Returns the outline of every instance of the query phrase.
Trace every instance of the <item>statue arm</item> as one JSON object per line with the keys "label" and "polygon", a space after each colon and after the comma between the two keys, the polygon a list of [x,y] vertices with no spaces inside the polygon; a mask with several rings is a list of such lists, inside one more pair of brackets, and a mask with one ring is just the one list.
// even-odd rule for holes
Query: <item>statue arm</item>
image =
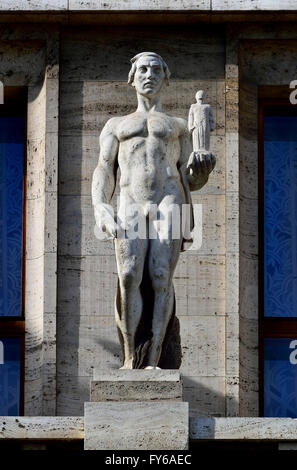
{"label": "statue arm", "polygon": [[100,136],[100,151],[98,164],[93,174],[92,187],[92,202],[95,207],[99,204],[109,204],[115,189],[116,179],[116,159],[118,152],[119,143],[117,138],[114,134],[114,120],[110,119],[104,127]]}
{"label": "statue arm", "polygon": [[194,191],[200,189],[207,183],[209,174],[213,168],[212,163],[208,161],[208,157],[206,160],[201,160],[198,154],[193,152],[192,148],[191,139],[189,133],[186,131],[181,135],[180,140],[181,156],[180,169],[185,176],[189,184],[190,191]]}
{"label": "statue arm", "polygon": [[189,132],[192,132],[194,128],[194,118],[193,107],[191,106],[189,111],[188,122],[188,128]]}
{"label": "statue arm", "polygon": [[112,118],[107,122],[102,131],[100,137],[100,151],[98,164],[93,174],[92,185],[92,202],[94,209],[96,224],[98,228],[105,232],[113,238],[115,237],[115,231],[113,213],[108,206],[115,190],[116,180],[117,158],[119,143],[117,138],[114,133],[115,121],[116,118]]}

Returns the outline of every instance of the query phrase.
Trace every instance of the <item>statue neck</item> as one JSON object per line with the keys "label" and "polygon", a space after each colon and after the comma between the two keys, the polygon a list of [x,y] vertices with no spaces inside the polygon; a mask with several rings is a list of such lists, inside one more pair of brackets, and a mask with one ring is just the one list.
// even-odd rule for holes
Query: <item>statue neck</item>
{"label": "statue neck", "polygon": [[147,112],[151,111],[162,112],[162,103],[161,98],[160,96],[152,97],[149,98],[144,96],[137,93],[138,104],[137,111],[138,112]]}

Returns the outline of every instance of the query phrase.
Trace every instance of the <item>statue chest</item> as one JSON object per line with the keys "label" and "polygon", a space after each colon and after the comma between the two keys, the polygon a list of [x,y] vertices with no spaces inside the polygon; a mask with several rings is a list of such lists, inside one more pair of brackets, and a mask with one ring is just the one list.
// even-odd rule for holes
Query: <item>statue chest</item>
{"label": "statue chest", "polygon": [[178,130],[173,120],[166,116],[154,115],[155,116],[146,117],[132,116],[124,120],[119,126],[117,130],[117,136],[120,142],[122,142],[133,138],[134,137],[153,137],[161,139],[174,139],[178,137]]}

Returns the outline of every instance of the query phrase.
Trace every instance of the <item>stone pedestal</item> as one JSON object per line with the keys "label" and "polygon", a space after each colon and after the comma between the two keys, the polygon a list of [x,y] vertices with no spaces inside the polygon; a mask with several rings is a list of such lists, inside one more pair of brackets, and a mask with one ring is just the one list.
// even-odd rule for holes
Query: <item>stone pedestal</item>
{"label": "stone pedestal", "polygon": [[148,370],[139,369],[135,370],[95,370],[90,390],[90,402],[121,401],[170,401],[182,401],[182,384],[179,371],[175,370]]}
{"label": "stone pedestal", "polygon": [[182,402],[182,384],[179,371],[175,370],[95,370],[91,386],[90,396],[91,402],[85,403],[85,430],[84,449],[90,450],[183,450],[188,448],[189,425],[189,417],[188,404]]}

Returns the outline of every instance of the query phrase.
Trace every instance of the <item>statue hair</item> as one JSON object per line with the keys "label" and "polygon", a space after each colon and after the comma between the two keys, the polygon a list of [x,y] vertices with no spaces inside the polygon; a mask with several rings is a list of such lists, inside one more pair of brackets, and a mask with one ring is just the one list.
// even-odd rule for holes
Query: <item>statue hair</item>
{"label": "statue hair", "polygon": [[130,61],[132,65],[128,77],[128,84],[132,85],[132,84],[134,80],[134,74],[135,76],[137,62],[140,57],[147,56],[151,56],[157,58],[161,62],[165,76],[165,81],[168,86],[169,84],[169,79],[171,74],[168,66],[161,56],[159,54],[152,52],[143,52],[134,56]]}

